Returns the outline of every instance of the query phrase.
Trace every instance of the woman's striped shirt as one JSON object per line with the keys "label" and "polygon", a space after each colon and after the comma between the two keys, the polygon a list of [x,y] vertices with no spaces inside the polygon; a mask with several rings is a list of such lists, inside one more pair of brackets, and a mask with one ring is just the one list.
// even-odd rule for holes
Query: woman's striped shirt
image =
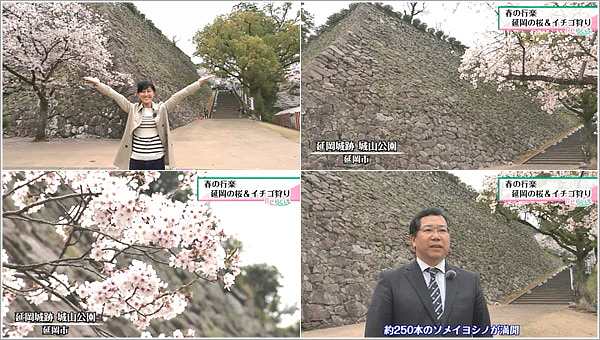
{"label": "woman's striped shirt", "polygon": [[157,122],[157,118],[154,117],[152,108],[143,108],[141,125],[133,131],[133,138],[131,159],[142,160],[146,161],[159,159],[164,156],[164,147],[158,135]]}

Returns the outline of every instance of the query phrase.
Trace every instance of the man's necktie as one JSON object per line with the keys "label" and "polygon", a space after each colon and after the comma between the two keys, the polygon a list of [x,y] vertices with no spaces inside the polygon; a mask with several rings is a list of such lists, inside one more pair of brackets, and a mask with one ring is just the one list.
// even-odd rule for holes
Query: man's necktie
{"label": "man's necktie", "polygon": [[437,273],[441,270],[433,267],[429,267],[431,268],[426,269],[430,275],[430,280],[428,285],[428,289],[431,297],[436,317],[439,320],[443,312],[442,302],[441,297],[441,292],[435,278]]}

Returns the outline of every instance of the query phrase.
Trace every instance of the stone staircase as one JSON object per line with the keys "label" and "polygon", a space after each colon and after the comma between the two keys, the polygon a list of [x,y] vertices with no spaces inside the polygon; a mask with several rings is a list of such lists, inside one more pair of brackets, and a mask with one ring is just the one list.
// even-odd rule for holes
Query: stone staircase
{"label": "stone staircase", "polygon": [[241,118],[240,107],[241,109],[241,104],[238,99],[236,95],[231,91],[227,90],[219,90],[217,95],[217,99],[211,115],[211,119],[237,119]]}
{"label": "stone staircase", "polygon": [[568,304],[575,301],[574,293],[571,289],[569,268],[566,268],[542,284],[534,288],[511,302],[511,304]]}
{"label": "stone staircase", "polygon": [[561,141],[538,154],[526,161],[524,164],[549,165],[549,166],[556,165],[569,165],[571,164],[577,167],[586,162],[582,148],[584,144],[583,133],[583,129],[579,129]]}

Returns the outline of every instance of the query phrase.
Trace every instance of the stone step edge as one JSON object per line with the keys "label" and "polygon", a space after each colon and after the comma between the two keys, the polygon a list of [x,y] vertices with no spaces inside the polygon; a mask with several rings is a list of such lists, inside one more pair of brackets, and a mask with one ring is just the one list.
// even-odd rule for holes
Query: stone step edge
{"label": "stone step edge", "polygon": [[515,161],[514,162],[515,165],[524,165],[528,161],[538,155],[544,152],[544,151],[557,144],[579,130],[584,126],[580,124],[574,128],[567,131],[557,136],[553,139],[545,143],[535,150],[525,154]]}
{"label": "stone step edge", "polygon": [[561,272],[568,269],[568,266],[562,265],[564,266],[559,267],[555,272],[548,274],[540,276],[525,288],[519,291],[513,293],[504,298],[501,302],[503,304],[510,304],[514,301],[534,288],[553,278]]}

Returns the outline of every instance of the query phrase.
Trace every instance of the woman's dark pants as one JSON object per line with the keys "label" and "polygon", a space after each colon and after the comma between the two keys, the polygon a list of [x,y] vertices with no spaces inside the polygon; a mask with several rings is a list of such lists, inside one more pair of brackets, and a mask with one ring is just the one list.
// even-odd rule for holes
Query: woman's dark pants
{"label": "woman's dark pants", "polygon": [[140,160],[130,159],[129,169],[132,170],[165,170],[165,167],[164,156],[159,159],[155,160],[145,161]]}

